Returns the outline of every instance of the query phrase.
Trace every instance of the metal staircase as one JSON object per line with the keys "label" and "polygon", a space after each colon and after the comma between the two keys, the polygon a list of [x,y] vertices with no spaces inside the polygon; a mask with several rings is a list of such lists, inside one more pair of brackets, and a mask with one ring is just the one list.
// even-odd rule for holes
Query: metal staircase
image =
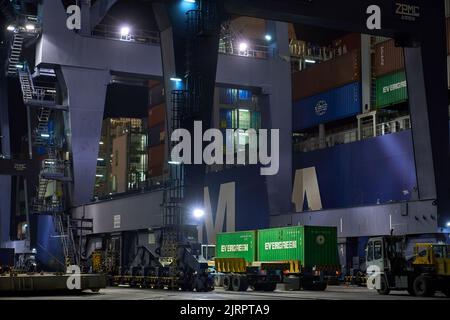
{"label": "metal staircase", "polygon": [[7,74],[8,76],[12,76],[16,75],[18,66],[20,62],[20,56],[21,56],[24,39],[24,37],[19,34],[14,34],[10,49],[7,68]]}
{"label": "metal staircase", "polygon": [[19,78],[21,86],[23,97],[24,102],[26,105],[28,101],[32,100],[33,96],[33,86],[31,78],[29,72],[28,72],[24,70],[20,70],[19,73]]}

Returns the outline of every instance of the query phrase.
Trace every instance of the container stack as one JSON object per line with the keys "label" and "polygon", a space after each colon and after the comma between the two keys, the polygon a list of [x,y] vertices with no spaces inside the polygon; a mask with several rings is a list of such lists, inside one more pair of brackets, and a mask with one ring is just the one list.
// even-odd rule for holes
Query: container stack
{"label": "container stack", "polygon": [[163,174],[165,159],[166,120],[166,107],[163,84],[158,84],[150,89],[150,104],[148,112],[148,148],[149,146],[148,155],[148,173],[150,178],[154,178],[162,176]]}
{"label": "container stack", "polygon": [[352,34],[333,41],[333,46],[337,46],[345,49],[342,54],[336,56],[332,59],[320,63],[316,63],[304,70],[293,74],[293,129],[297,131],[311,128],[320,124],[351,117],[361,112],[361,39],[359,34]]}
{"label": "container stack", "polygon": [[404,59],[403,48],[395,46],[395,41],[391,39],[387,41],[382,42],[375,45],[374,72],[375,80],[376,106],[377,110],[402,103],[408,100],[406,76]]}

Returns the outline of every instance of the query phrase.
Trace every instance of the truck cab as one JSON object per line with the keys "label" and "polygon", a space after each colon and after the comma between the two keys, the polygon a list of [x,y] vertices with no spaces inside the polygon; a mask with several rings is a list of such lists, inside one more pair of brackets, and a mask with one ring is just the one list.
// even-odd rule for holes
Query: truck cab
{"label": "truck cab", "polygon": [[448,298],[450,293],[450,246],[445,244],[433,243],[416,243],[414,249],[414,255],[410,258],[406,257],[406,237],[384,236],[378,237],[370,238],[366,248],[367,280],[367,285],[369,289],[376,289],[379,294],[387,295],[392,290],[407,290],[410,295],[425,297],[434,295],[435,291],[442,291]]}

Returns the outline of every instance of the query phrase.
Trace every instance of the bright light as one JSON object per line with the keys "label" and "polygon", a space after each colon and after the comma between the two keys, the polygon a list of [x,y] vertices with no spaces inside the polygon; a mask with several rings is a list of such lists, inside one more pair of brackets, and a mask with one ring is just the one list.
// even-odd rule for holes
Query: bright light
{"label": "bright light", "polygon": [[181,82],[182,80],[182,79],[174,77],[170,78],[171,81],[177,82]]}
{"label": "bright light", "polygon": [[127,26],[123,26],[122,28],[121,26],[120,33],[122,37],[126,37],[130,35],[131,30],[130,27]]}
{"label": "bright light", "polygon": [[196,1],[194,0],[184,0],[184,2],[191,3],[196,3]]}
{"label": "bright light", "polygon": [[37,251],[34,247],[32,250],[33,255],[34,254],[38,253],[37,252]]}
{"label": "bright light", "polygon": [[7,28],[8,31],[15,31],[15,26],[11,25],[10,24]]}
{"label": "bright light", "polygon": [[244,42],[243,42],[239,44],[239,51],[246,51],[248,48],[248,44]]}
{"label": "bright light", "polygon": [[197,208],[198,209],[194,209],[193,213],[194,217],[198,219],[203,217],[205,213],[203,209]]}
{"label": "bright light", "polygon": [[265,37],[266,41],[271,41],[272,40],[272,36],[270,34],[266,34]]}
{"label": "bright light", "polygon": [[169,161],[168,164],[175,165],[181,165],[181,162],[175,161]]}
{"label": "bright light", "polygon": [[99,145],[104,145],[104,142],[101,141],[100,140]]}
{"label": "bright light", "polygon": [[98,158],[97,161],[104,161],[104,159],[102,158]]}
{"label": "bright light", "polygon": [[239,109],[240,112],[251,112],[247,109]]}
{"label": "bright light", "polygon": [[95,176],[98,178],[102,178],[105,176],[98,174]]}
{"label": "bright light", "polygon": [[35,30],[35,26],[31,24],[28,24],[25,26],[26,30],[30,31]]}
{"label": "bright light", "polygon": [[15,66],[17,67],[15,68],[22,69],[24,68],[24,66],[19,64]]}
{"label": "bright light", "polygon": [[308,63],[315,64],[316,62],[316,61],[308,59],[305,59],[305,62]]}
{"label": "bright light", "polygon": [[446,226],[450,228],[450,222],[447,222]]}
{"label": "bright light", "polygon": [[51,136],[48,134],[40,134],[41,137],[45,138],[49,138]]}

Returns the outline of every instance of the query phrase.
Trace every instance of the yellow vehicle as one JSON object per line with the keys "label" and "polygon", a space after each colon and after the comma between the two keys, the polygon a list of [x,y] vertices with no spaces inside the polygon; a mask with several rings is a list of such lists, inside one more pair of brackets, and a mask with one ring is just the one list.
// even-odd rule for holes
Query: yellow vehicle
{"label": "yellow vehicle", "polygon": [[414,255],[409,258],[405,256],[405,237],[387,236],[384,237],[378,237],[369,239],[366,251],[366,261],[368,281],[367,282],[368,287],[377,289],[378,293],[384,295],[389,294],[391,290],[407,290],[410,295],[424,297],[433,296],[436,291],[440,291],[450,298],[450,245],[431,243],[416,243],[414,249]]}

